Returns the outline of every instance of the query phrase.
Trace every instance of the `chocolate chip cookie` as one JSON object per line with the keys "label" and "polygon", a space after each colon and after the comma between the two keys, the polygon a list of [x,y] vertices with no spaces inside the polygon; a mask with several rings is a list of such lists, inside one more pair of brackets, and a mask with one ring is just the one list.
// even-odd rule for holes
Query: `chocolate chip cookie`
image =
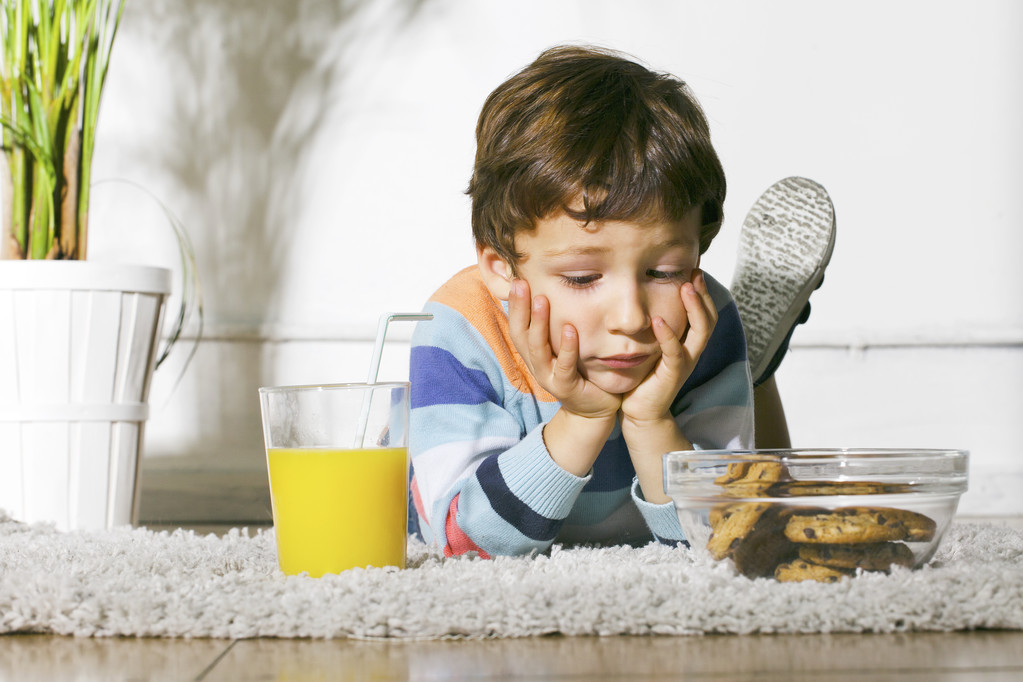
{"label": "chocolate chip cookie", "polygon": [[769,489],[778,482],[789,480],[787,469],[782,463],[773,461],[754,461],[752,462],[734,462],[728,465],[726,473],[716,478],[714,482],[722,487],[721,494],[728,497],[743,498],[767,497]]}
{"label": "chocolate chip cookie", "polygon": [[845,577],[851,575],[853,571],[810,563],[802,559],[778,565],[774,572],[775,579],[781,582],[798,582],[808,580],[812,580],[820,582],[834,583]]}
{"label": "chocolate chip cookie", "polygon": [[790,540],[799,543],[844,544],[856,544],[897,541],[926,541],[932,539],[935,531],[935,522],[927,516],[906,510],[869,507],[846,507],[827,511],[816,510],[811,513],[795,512],[788,520],[783,534]]}
{"label": "chocolate chip cookie", "polygon": [[731,555],[740,542],[749,534],[765,512],[774,505],[767,503],[748,502],[726,505],[715,519],[717,523],[712,523],[712,532],[707,544],[707,548],[715,559],[722,559]]}
{"label": "chocolate chip cookie", "polygon": [[908,546],[900,542],[885,542],[881,543],[834,545],[812,544],[797,545],[799,558],[815,564],[844,569],[861,569],[871,571],[888,571],[894,565],[909,567],[914,563],[914,555]]}
{"label": "chocolate chip cookie", "polygon": [[908,486],[901,484],[888,484],[866,481],[828,481],[801,480],[781,482],[772,485],[769,490],[770,496],[782,498],[793,497],[820,496],[862,495],[894,494],[907,492]]}

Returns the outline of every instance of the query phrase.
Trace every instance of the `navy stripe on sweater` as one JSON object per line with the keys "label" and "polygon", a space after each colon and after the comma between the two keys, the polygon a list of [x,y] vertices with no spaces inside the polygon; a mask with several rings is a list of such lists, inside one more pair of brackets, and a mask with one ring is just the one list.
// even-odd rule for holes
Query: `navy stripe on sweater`
{"label": "navy stripe on sweater", "polygon": [[509,489],[499,468],[498,457],[492,456],[483,460],[475,474],[492,507],[499,516],[531,540],[540,541],[550,541],[555,538],[563,524],[563,519],[550,519],[539,514],[529,507]]}
{"label": "navy stripe on sweater", "polygon": [[628,452],[624,439],[619,437],[606,442],[594,463],[591,480],[587,482],[583,490],[587,492],[608,492],[620,490],[631,486],[635,474],[635,470]]}

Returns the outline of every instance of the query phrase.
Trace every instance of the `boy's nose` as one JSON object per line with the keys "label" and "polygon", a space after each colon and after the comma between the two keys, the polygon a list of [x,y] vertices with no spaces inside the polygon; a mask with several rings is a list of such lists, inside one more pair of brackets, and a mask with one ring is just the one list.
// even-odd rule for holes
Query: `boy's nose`
{"label": "boy's nose", "polygon": [[610,332],[632,335],[642,331],[650,326],[650,318],[647,303],[642,293],[638,287],[623,287],[615,296],[611,303],[608,314],[607,325]]}

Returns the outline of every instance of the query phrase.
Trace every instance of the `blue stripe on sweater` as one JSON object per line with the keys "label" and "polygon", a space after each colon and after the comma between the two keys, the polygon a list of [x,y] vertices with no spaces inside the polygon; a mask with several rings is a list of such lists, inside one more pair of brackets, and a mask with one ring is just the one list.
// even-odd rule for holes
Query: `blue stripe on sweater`
{"label": "blue stripe on sweater", "polygon": [[746,362],[730,364],[720,371],[719,375],[723,380],[711,382],[698,387],[680,396],[673,406],[673,413],[677,408],[683,412],[687,410],[694,404],[704,405],[704,411],[723,408],[744,408],[750,405],[750,394],[745,384],[748,370]]}
{"label": "blue stripe on sweater", "polygon": [[410,413],[410,431],[414,444],[412,452],[414,458],[427,453],[435,447],[462,443],[468,445],[481,439],[506,438],[522,439],[522,424],[514,416],[497,403],[486,403],[479,405],[438,404],[419,408]]}
{"label": "blue stripe on sweater", "polygon": [[676,416],[679,412],[677,407],[682,396],[714,378],[725,368],[735,363],[745,361],[747,353],[744,333],[735,302],[729,301],[719,312],[719,317],[706,348],[693,371],[681,388],[672,411]]}
{"label": "blue stripe on sweater", "polygon": [[625,503],[630,500],[630,487],[612,491],[601,491],[597,492],[584,490],[580,495],[564,522],[569,525],[593,525],[603,521]]}
{"label": "blue stripe on sweater", "polygon": [[485,458],[476,471],[476,477],[491,506],[499,516],[529,539],[539,541],[551,541],[555,538],[563,523],[563,519],[549,519],[537,513],[516,496],[508,487],[500,470],[497,456]]}
{"label": "blue stripe on sweater", "polygon": [[411,371],[410,380],[412,386],[411,397],[411,409],[435,405],[446,404],[477,405],[489,402],[498,403],[499,399],[486,373],[481,370],[466,367],[450,352],[442,348],[431,346],[416,346],[411,349],[410,362]]}

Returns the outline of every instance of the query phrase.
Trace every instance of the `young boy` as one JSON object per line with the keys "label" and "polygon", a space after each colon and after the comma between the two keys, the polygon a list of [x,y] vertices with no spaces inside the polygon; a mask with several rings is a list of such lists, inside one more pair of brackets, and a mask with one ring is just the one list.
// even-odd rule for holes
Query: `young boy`
{"label": "young boy", "polygon": [[496,89],[485,102],[477,127],[477,155],[469,189],[478,264],[455,275],[425,305],[434,320],[417,325],[411,356],[412,495],[419,534],[451,555],[473,551],[484,557],[546,550],[553,542],[644,543],[653,538],[672,544],[686,539],[661,481],[662,455],[675,450],[754,447],[753,389],[740,315],[727,290],[699,268],[701,257],[720,228],[726,182],[703,113],[682,81],[650,70],[614,52],[579,47],[552,48]]}

